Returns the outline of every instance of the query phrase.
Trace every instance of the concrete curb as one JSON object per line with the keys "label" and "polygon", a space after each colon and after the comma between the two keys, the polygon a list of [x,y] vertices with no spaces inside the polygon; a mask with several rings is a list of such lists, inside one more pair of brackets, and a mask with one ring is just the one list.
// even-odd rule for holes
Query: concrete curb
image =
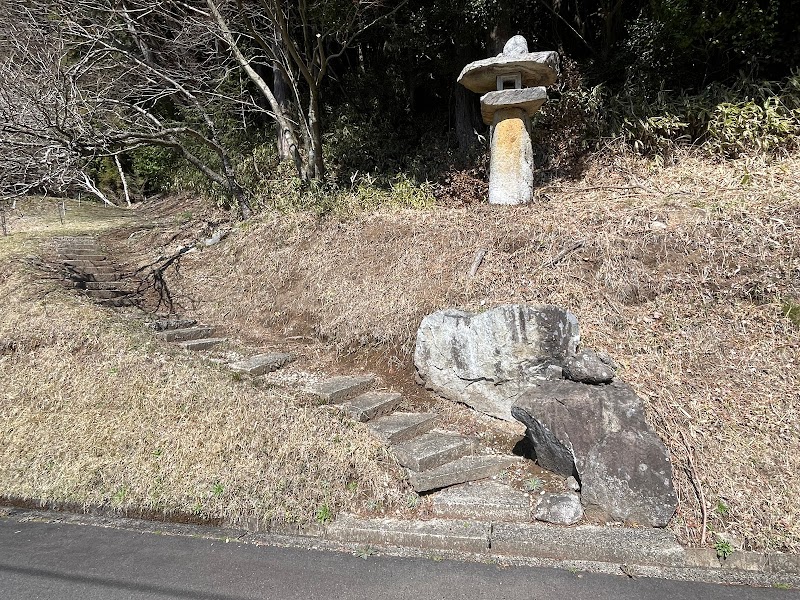
{"label": "concrete curb", "polygon": [[524,524],[436,519],[413,521],[390,518],[366,519],[344,514],[327,528],[325,536],[330,540],[378,546],[394,546],[450,552],[459,551],[499,558],[541,560],[560,563],[615,565],[626,574],[631,570],[643,573],[659,571],[676,578],[733,583],[737,582],[761,585],[784,582],[800,588],[800,555],[737,551],[724,560],[719,559],[713,549],[683,548],[668,530],[586,525],[574,527],[562,527],[536,523]]}
{"label": "concrete curb", "polygon": [[800,588],[800,555],[736,551],[725,560],[718,559],[713,549],[682,548],[669,530],[592,526],[563,527],[534,523],[522,524],[450,519],[408,520],[393,518],[368,519],[349,514],[340,515],[331,525],[293,526],[251,522],[241,525],[213,525],[170,523],[122,517],[111,513],[104,515],[35,510],[0,505],[0,518],[9,518],[21,522],[40,521],[117,528],[157,534],[207,538],[248,544],[295,547],[361,553],[371,554],[379,549],[381,554],[495,563],[512,566],[528,565],[621,575],[719,583]]}

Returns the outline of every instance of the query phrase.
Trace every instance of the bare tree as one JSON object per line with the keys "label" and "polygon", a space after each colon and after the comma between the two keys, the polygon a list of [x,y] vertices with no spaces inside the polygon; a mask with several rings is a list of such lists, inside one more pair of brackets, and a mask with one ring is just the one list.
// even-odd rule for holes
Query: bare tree
{"label": "bare tree", "polygon": [[99,191],[89,175],[88,166],[94,156],[92,150],[84,145],[83,139],[90,130],[91,107],[86,106],[75,81],[61,66],[67,51],[61,36],[48,36],[48,30],[35,25],[25,7],[0,2],[0,89],[0,143],[5,149],[0,155],[0,193],[7,198],[16,198],[34,191],[61,194],[73,188],[83,189],[108,202],[107,198]]}
{"label": "bare tree", "polygon": [[[336,59],[349,50],[360,34],[400,8],[407,0],[400,0],[388,8],[379,0],[29,0],[23,2],[0,0],[0,34],[4,43],[0,56],[0,139],[10,150],[4,160],[0,185],[16,194],[42,188],[65,193],[76,186],[109,201],[90,176],[91,166],[105,156],[115,163],[127,196],[127,185],[118,155],[148,144],[171,148],[232,197],[245,219],[251,212],[248,195],[237,179],[238,144],[248,125],[231,116],[255,111],[275,120],[281,147],[292,159],[302,180],[323,178],[321,97],[323,85]],[[277,90],[264,79],[271,73],[280,82]]]}
{"label": "bare tree", "polygon": [[[373,0],[205,0],[208,13],[218,27],[218,34],[230,50],[233,57],[266,100],[278,127],[279,144],[285,143],[302,179],[315,179],[324,177],[324,163],[322,151],[322,123],[321,104],[323,84],[330,73],[332,63],[352,47],[359,36],[375,24],[393,14],[405,4],[406,0],[387,2]],[[291,89],[292,104],[282,103],[260,73],[271,69],[279,74]]]}
{"label": "bare tree", "polygon": [[[237,180],[234,156],[220,130],[218,119],[242,104],[261,110],[240,88],[232,94],[221,91],[231,72],[217,60],[216,39],[206,25],[200,27],[181,4],[150,1],[80,0],[72,3],[66,0],[34,0],[23,5],[4,5],[4,10],[13,14],[5,23],[23,24],[37,41],[37,53],[13,35],[3,77],[5,120],[2,139],[15,147],[16,167],[10,170],[18,181],[24,179],[33,185],[32,163],[44,168],[49,179],[54,178],[54,165],[78,165],[66,179],[102,196],[88,176],[87,164],[102,156],[116,158],[119,153],[147,145],[173,148],[206,177],[217,184],[234,199],[245,219],[251,211],[247,196]],[[43,15],[57,15],[58,19],[41,19]],[[58,158],[54,161],[40,160],[45,156]]]}

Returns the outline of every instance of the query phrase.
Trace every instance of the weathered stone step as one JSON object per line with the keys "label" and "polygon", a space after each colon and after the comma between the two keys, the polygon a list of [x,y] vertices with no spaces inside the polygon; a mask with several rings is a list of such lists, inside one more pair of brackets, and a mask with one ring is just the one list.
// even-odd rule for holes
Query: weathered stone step
{"label": "weathered stone step", "polygon": [[429,431],[435,427],[439,419],[435,413],[415,413],[397,412],[390,415],[376,419],[368,424],[368,429],[375,435],[388,443],[400,443],[411,439]]}
{"label": "weathered stone step", "polygon": [[95,273],[87,274],[85,271],[81,273],[80,272],[76,275],[85,277],[87,282],[89,281],[102,282],[110,282],[119,281],[121,277],[120,273],[116,272],[102,273]]}
{"label": "weathered stone step", "polygon": [[464,457],[427,471],[417,472],[410,471],[410,481],[412,486],[418,493],[438,489],[472,481],[488,478],[499,473],[509,466],[519,461],[520,457],[500,455],[485,455],[483,456],[470,456]]}
{"label": "weathered stone step", "polygon": [[228,368],[236,372],[246,374],[252,376],[258,376],[275,371],[293,360],[293,355],[286,353],[267,353],[265,354],[257,355],[243,360],[228,364]]}
{"label": "weathered stone step", "polygon": [[132,306],[136,304],[136,299],[128,295],[126,296],[122,296],[110,299],[102,300],[97,301],[102,305],[115,307]]}
{"label": "weathered stone step", "polygon": [[457,519],[482,520],[516,522],[531,522],[530,498],[523,492],[515,489],[508,485],[492,481],[485,481],[478,483],[470,483],[454,486],[431,494],[433,514],[438,517]]}
{"label": "weathered stone step", "polygon": [[197,324],[197,320],[193,319],[176,319],[160,319],[147,324],[148,327],[156,331],[161,331],[177,329],[182,329],[192,327]]}
{"label": "weathered stone step", "polygon": [[200,338],[202,339],[184,341],[177,344],[185,349],[191,351],[199,351],[208,349],[227,341],[227,338]]}
{"label": "weathered stone step", "polygon": [[82,282],[87,290],[117,290],[129,292],[131,290],[122,290],[119,281],[85,281],[87,282]]}
{"label": "weathered stone step", "polygon": [[119,297],[124,296],[129,294],[129,292],[121,290],[107,289],[100,290],[96,289],[87,289],[86,292],[87,296],[98,299],[110,299]]}
{"label": "weathered stone step", "polygon": [[95,244],[78,244],[76,245],[72,245],[57,247],[56,251],[59,255],[76,254],[84,254],[88,253],[97,254],[101,253],[101,249]]}
{"label": "weathered stone step", "polygon": [[433,431],[392,447],[391,450],[402,466],[418,472],[432,469],[462,457],[473,454],[477,446],[477,440],[453,432],[439,431]]}
{"label": "weathered stone step", "polygon": [[60,250],[65,250],[73,248],[98,247],[97,240],[90,238],[85,239],[80,239],[60,240],[56,242],[56,248]]}
{"label": "weathered stone step", "polygon": [[209,326],[198,326],[188,328],[167,330],[159,332],[155,335],[159,338],[165,341],[172,342],[180,342],[205,338],[209,337],[214,333],[214,328]]}
{"label": "weathered stone step", "polygon": [[88,267],[92,267],[101,266],[105,267],[107,265],[98,265],[95,263],[103,261],[93,261],[85,259],[78,260],[62,260],[63,264],[73,267],[80,270],[86,269]]}
{"label": "weathered stone step", "polygon": [[75,267],[78,271],[84,274],[90,275],[103,274],[113,274],[117,272],[117,268],[112,265],[90,265],[92,266]]}
{"label": "weathered stone step", "polygon": [[387,415],[393,411],[398,405],[402,399],[401,394],[394,392],[388,392],[368,391],[350,400],[344,402],[341,406],[344,411],[357,421],[364,422]]}
{"label": "weathered stone step", "polygon": [[92,252],[85,252],[83,253],[73,253],[63,254],[59,257],[66,263],[70,261],[81,261],[102,262],[107,260],[107,256],[103,254]]}
{"label": "weathered stone step", "polygon": [[355,397],[368,389],[375,381],[375,377],[372,375],[364,376],[344,376],[336,377],[318,383],[314,385],[309,389],[310,393],[318,397],[322,403],[340,403]]}

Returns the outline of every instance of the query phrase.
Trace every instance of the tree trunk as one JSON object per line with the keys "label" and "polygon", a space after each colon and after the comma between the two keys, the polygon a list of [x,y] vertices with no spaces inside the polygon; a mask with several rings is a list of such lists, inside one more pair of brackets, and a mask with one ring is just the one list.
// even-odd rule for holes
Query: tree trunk
{"label": "tree trunk", "polygon": [[[275,97],[279,105],[284,112],[288,113],[290,109],[290,88],[281,70],[277,67],[273,67],[273,84]],[[291,158],[291,132],[287,131],[281,122],[276,122],[277,134],[277,146],[278,156],[281,161]]]}
{"label": "tree trunk", "polygon": [[307,163],[307,171],[309,175],[309,179],[324,179],[324,159],[322,149],[322,133],[319,109],[320,101],[318,89],[312,89],[310,95],[308,114],[308,127],[310,131],[310,135],[307,147],[308,152]]}
{"label": "tree trunk", "polygon": [[477,146],[479,132],[483,131],[484,127],[474,94],[460,84],[456,83],[454,91],[454,119],[455,133],[460,151],[465,154]]}

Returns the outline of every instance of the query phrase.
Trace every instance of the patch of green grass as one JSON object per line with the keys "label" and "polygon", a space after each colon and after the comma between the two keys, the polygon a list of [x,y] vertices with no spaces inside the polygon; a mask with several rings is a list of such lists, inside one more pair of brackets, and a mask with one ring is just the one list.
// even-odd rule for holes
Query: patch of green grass
{"label": "patch of green grass", "polygon": [[795,326],[800,327],[800,303],[791,301],[785,301],[782,306],[782,311],[784,316],[792,322]]}
{"label": "patch of green grass", "polygon": [[224,492],[224,487],[221,483],[217,482],[212,485],[211,492],[213,496],[218,498],[221,497]]}
{"label": "patch of green grass", "polygon": [[541,489],[544,483],[542,479],[534,476],[529,478],[524,481],[523,486],[526,492],[535,492]]}
{"label": "patch of green grass", "polygon": [[321,525],[325,525],[329,523],[333,518],[333,514],[330,508],[327,504],[322,504],[317,510],[315,516],[316,521]]}
{"label": "patch of green grass", "polygon": [[127,491],[125,487],[119,487],[112,497],[112,501],[114,504],[121,505],[125,500],[127,495]]}
{"label": "patch of green grass", "polygon": [[722,500],[719,500],[715,508],[716,512],[722,517],[725,517],[729,514],[730,510],[729,506]]}
{"label": "patch of green grass", "polygon": [[773,588],[785,590],[789,590],[793,589],[792,585],[787,583],[781,582],[777,582],[772,584]]}
{"label": "patch of green grass", "polygon": [[734,549],[732,545],[729,541],[725,540],[719,540],[715,542],[714,547],[716,554],[719,559],[725,560],[733,553]]}
{"label": "patch of green grass", "polygon": [[376,551],[373,547],[369,546],[359,547],[354,553],[354,556],[367,560],[371,556],[375,555]]}

